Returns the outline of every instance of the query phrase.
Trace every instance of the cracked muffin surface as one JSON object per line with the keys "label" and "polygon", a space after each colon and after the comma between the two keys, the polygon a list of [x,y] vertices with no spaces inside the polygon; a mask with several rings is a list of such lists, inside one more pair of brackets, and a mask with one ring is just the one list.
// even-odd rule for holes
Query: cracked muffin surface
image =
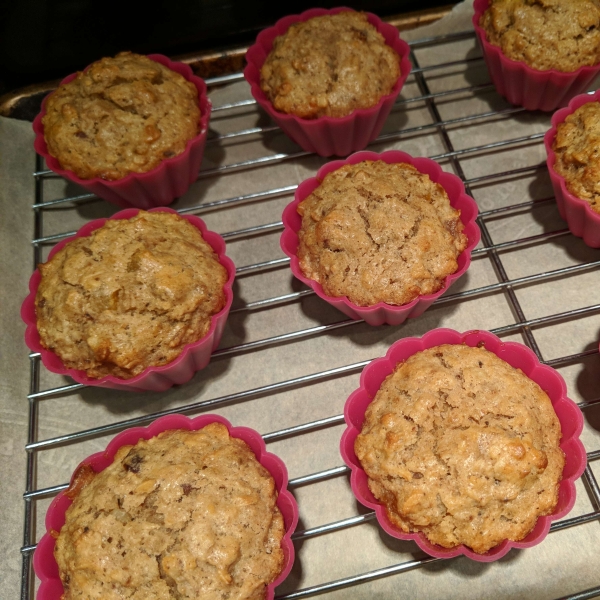
{"label": "cracked muffin surface", "polygon": [[334,297],[347,296],[350,301],[360,306],[368,306],[382,302],[394,305],[404,305],[420,295],[436,292],[444,286],[446,276],[458,270],[457,258],[468,244],[460,217],[460,211],[453,208],[443,187],[408,163],[386,163],[382,161],[365,161],[354,165],[348,165],[328,174],[318,188],[297,206],[298,213],[302,216],[298,250],[300,267],[305,276],[319,282],[327,294]]}
{"label": "cracked muffin surface", "polygon": [[142,55],[124,52],[113,58],[104,58],[92,64],[86,71],[78,73],[75,79],[59,87],[46,103],[46,114],[43,118],[44,134],[49,153],[59,160],[62,168],[71,170],[82,179],[101,178],[107,180],[121,179],[131,173],[143,173],[155,168],[165,159],[180,155],[185,149],[188,141],[197,136],[200,117],[198,92],[195,86],[178,73]]}
{"label": "cracked muffin surface", "polygon": [[118,450],[113,463],[96,475],[88,465],[81,468],[67,493],[73,500],[56,542],[55,554],[64,588],[64,600],[122,600],[182,600],[187,599],[226,600],[261,599],[265,597],[266,585],[275,580],[284,565],[284,556],[280,544],[285,532],[282,516],[276,504],[277,493],[273,477],[258,461],[246,443],[230,436],[224,424],[212,423],[198,431],[168,430],[155,437]]}
{"label": "cracked muffin surface", "polygon": [[554,170],[564,177],[567,189],[575,196],[588,202],[595,212],[600,213],[600,102],[591,102],[581,106],[571,114],[567,116],[564,122],[558,124],[553,146],[556,157]]}
{"label": "cracked muffin surface", "polygon": [[229,275],[210,245],[203,239],[199,230],[186,220],[172,213],[140,211],[133,219],[109,220],[89,236],[77,238],[68,243],[46,263],[38,266],[42,275],[35,301],[37,325],[42,345],[57,354],[68,368],[84,370],[89,377],[96,378],[111,375],[124,379],[136,376],[149,366],[159,366],[171,362],[181,353],[185,345],[199,340],[209,331],[212,316],[223,308],[226,300],[223,288]]}
{"label": "cracked muffin surface", "polygon": [[390,93],[400,75],[399,58],[395,50],[386,44],[383,36],[368,22],[366,14],[352,11],[346,11],[331,15],[324,15],[291,25],[286,33],[275,38],[272,49],[261,69],[261,88],[276,110],[311,120],[322,116],[343,117],[360,108],[367,108],[376,105],[382,96]]}
{"label": "cracked muffin surface", "polygon": [[514,60],[525,62],[534,69],[543,70],[555,69],[564,72],[572,72],[583,66],[591,66],[600,63],[600,0],[491,0],[490,5],[480,19],[480,25],[485,30],[490,43],[501,48],[504,55]]}
{"label": "cracked muffin surface", "polygon": [[523,539],[533,528],[539,516],[551,514],[556,505],[565,456],[560,448],[561,428],[550,400],[540,387],[521,372],[485,349],[463,345],[441,345],[415,354],[402,363],[386,378],[366,412],[362,430],[355,442],[355,452],[367,475],[370,490],[386,507],[387,514],[392,523],[405,532],[422,532],[434,544],[449,548],[464,544],[478,553],[484,553],[506,539],[517,541]]}

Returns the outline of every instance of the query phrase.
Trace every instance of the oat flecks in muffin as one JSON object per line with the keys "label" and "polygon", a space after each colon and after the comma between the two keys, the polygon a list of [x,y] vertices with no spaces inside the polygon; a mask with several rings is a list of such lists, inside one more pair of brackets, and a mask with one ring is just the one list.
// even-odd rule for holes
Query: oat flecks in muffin
{"label": "oat flecks in muffin", "polygon": [[487,34],[490,43],[501,48],[504,55],[514,60],[525,62],[534,69],[543,70],[555,69],[564,72],[572,72],[583,66],[591,66],[600,63],[600,0],[491,0],[489,7],[481,17],[480,24]]}
{"label": "oat flecks in muffin", "polygon": [[555,171],[564,177],[567,189],[575,196],[588,202],[595,212],[600,213],[600,102],[591,102],[581,106],[557,126],[557,133],[553,144],[556,160],[554,167]]}
{"label": "oat flecks in muffin", "polygon": [[88,237],[78,238],[69,243],[48,262],[39,266],[42,276],[36,297],[37,325],[42,345],[57,354],[68,368],[85,370],[89,377],[96,378],[111,375],[126,379],[136,376],[147,367],[167,364],[179,356],[185,345],[197,341],[209,331],[212,316],[221,310],[225,304],[224,286],[229,276],[211,247],[188,221],[172,213],[140,211],[133,219],[110,220]]}
{"label": "oat flecks in muffin", "polygon": [[265,597],[266,585],[274,581],[283,568],[284,558],[280,545],[285,530],[282,516],[276,505],[277,493],[273,479],[242,440],[230,437],[225,426],[213,423],[198,431],[170,430],[146,441],[119,449],[111,465],[97,475],[78,495],[69,509],[55,547],[55,555],[65,591],[64,600],[113,600],[128,598],[133,600],[260,599]]}
{"label": "oat flecks in muffin", "polygon": [[355,443],[356,454],[369,478],[369,487],[374,495],[385,504],[390,521],[405,532],[422,531],[432,543],[448,548],[463,544],[483,554],[506,539],[517,541],[523,539],[533,528],[539,516],[550,514],[556,505],[565,457],[559,447],[561,428],[549,398],[536,383],[489,351],[462,345],[442,345],[415,354],[399,365],[384,382],[367,410],[361,433]]}
{"label": "oat flecks in muffin", "polygon": [[111,180],[121,179],[130,173],[146,172],[158,166],[162,160],[181,154],[185,150],[187,142],[197,135],[200,116],[197,88],[181,75],[144,56],[126,52],[111,58],[104,58],[93,64],[69,83],[60,87],[47,101],[46,114],[43,118],[44,134],[49,153],[59,160],[62,168],[71,170],[82,179],[100,178]]}
{"label": "oat flecks in muffin", "polygon": [[348,11],[332,15],[323,15],[291,26],[287,32],[274,40],[273,47],[261,70],[261,88],[277,111],[295,115],[301,118],[312,119],[323,116],[343,117],[360,108],[366,108],[376,105],[383,95],[389,94],[400,75],[399,58],[395,50],[386,44],[382,35],[368,22],[366,14]]}
{"label": "oat flecks in muffin", "polygon": [[434,293],[443,287],[446,277],[458,269],[457,258],[467,245],[459,210],[452,208],[445,190],[408,163],[388,164],[382,161],[365,161],[354,165],[347,165],[327,175],[319,187],[297,206],[303,221],[299,235],[298,257],[303,275],[320,283],[327,294],[334,297],[347,296],[350,301],[360,306],[368,306],[381,302],[402,306],[420,295]]}

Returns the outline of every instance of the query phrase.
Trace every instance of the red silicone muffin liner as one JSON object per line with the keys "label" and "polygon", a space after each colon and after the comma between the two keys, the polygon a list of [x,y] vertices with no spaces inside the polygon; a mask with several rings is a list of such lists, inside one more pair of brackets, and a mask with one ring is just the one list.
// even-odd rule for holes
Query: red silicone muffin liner
{"label": "red silicone muffin liner", "polygon": [[[206,141],[211,110],[211,103],[207,96],[206,84],[202,79],[194,75],[190,67],[184,63],[174,62],[165,56],[158,54],[150,54],[148,58],[180,74],[197,88],[201,114],[198,134],[187,143],[184,152],[174,157],[163,160],[158,167],[144,173],[132,173],[118,180],[110,181],[99,178],[81,179],[72,171],[61,168],[59,161],[49,153],[44,137],[44,131],[42,120],[46,113],[46,103],[49,96],[44,99],[41,111],[34,120],[33,127],[35,134],[34,149],[44,158],[49,169],[68,180],[84,188],[88,191],[122,208],[139,208],[147,210],[151,208],[170,204],[175,198],[184,194],[192,183],[197,179],[201,164]],[[68,83],[77,77],[77,72],[62,80],[60,85]]]}
{"label": "red silicone muffin liner", "polygon": [[[27,326],[25,337],[26,345],[34,352],[40,352],[42,362],[47,369],[57,374],[69,376],[79,383],[86,385],[132,391],[163,391],[175,385],[189,381],[196,371],[203,369],[208,364],[212,352],[218,347],[233,299],[232,287],[235,275],[235,266],[225,253],[226,249],[224,240],[217,234],[207,230],[206,225],[199,217],[188,215],[180,215],[200,231],[204,239],[213,249],[218,256],[219,261],[228,271],[228,279],[224,287],[226,302],[225,306],[212,317],[210,329],[204,337],[194,343],[186,345],[178,357],[166,365],[149,367],[138,375],[130,379],[123,379],[113,376],[108,376],[98,379],[88,377],[84,371],[66,368],[61,359],[53,352],[42,347],[37,327],[35,308],[35,298],[41,278],[40,271],[36,269],[30,279],[29,286],[30,292],[21,307],[21,317]],[[104,225],[108,219],[97,219],[86,224],[72,237],[63,240],[52,249],[48,259],[53,256],[70,241],[76,238],[89,236],[92,232]],[[139,213],[140,209],[126,209],[115,214],[110,219],[130,219]],[[163,207],[153,209],[148,212],[168,212],[176,214],[174,210]]]}
{"label": "red silicone muffin liner", "polygon": [[[213,422],[221,423],[226,426],[231,436],[246,442],[262,466],[266,468],[274,479],[278,494],[277,505],[283,516],[286,532],[280,544],[284,553],[284,568],[274,582],[267,587],[267,600],[273,600],[275,588],[285,580],[293,565],[295,552],[291,538],[298,521],[298,508],[293,495],[287,490],[288,478],[287,470],[282,460],[275,455],[266,451],[265,443],[259,433],[247,427],[234,427],[224,418],[217,415],[205,415],[190,419],[182,415],[170,415],[157,419],[146,428],[138,427],[125,430],[112,439],[104,452],[95,453],[82,461],[75,472],[83,465],[90,465],[96,473],[100,472],[111,464],[118,449],[126,445],[134,445],[141,439],[150,439],[164,431],[173,429],[198,430]],[[59,532],[65,522],[65,512],[72,503],[63,490],[53,501],[48,509],[45,520],[46,532],[38,544],[33,557],[34,570],[41,582],[37,595],[37,600],[59,600],[63,591],[57,564],[54,557],[55,540],[51,532]]]}
{"label": "red silicone muffin liner", "polygon": [[292,24],[323,15],[333,15],[344,11],[353,10],[346,7],[340,7],[329,10],[314,8],[297,15],[293,15],[282,18],[271,27],[262,31],[246,54],[247,65],[243,73],[251,88],[251,93],[258,103],[290,138],[308,152],[314,152],[322,156],[344,156],[364,148],[379,135],[385,121],[410,72],[409,47],[399,36],[398,30],[393,26],[384,22],[372,13],[366,13],[368,20],[385,38],[385,42],[397,52],[400,58],[400,76],[390,93],[382,97],[378,104],[366,109],[358,109],[345,117],[335,118],[325,116],[314,119],[305,119],[276,111],[260,87],[260,70],[272,48],[273,40],[287,31]]}
{"label": "red silicone muffin liner", "polygon": [[554,167],[556,160],[556,156],[552,148],[559,124],[565,121],[566,117],[585,104],[592,102],[600,102],[600,89],[593,94],[584,94],[577,96],[571,100],[568,106],[554,113],[551,119],[551,129],[544,135],[544,142],[547,154],[547,166],[560,215],[566,221],[571,232],[576,236],[582,238],[587,245],[594,248],[600,248],[600,213],[595,212],[587,201],[574,195],[567,189],[565,179],[555,171]]}
{"label": "red silicone muffin liner", "polygon": [[490,0],[474,0],[474,15],[472,20],[492,81],[500,95],[506,98],[510,103],[521,106],[531,111],[535,110],[552,111],[567,104],[571,98],[585,91],[600,72],[600,64],[592,66],[584,66],[572,72],[563,72],[553,69],[542,71],[533,68],[524,63],[506,57],[498,46],[492,45],[487,39],[486,31],[479,25],[481,17],[488,7]]}
{"label": "red silicone muffin liner", "polygon": [[[583,417],[580,410],[574,402],[568,398],[564,380],[554,369],[540,363],[534,353],[524,345],[512,342],[503,342],[489,331],[473,330],[462,334],[450,329],[434,329],[420,338],[404,338],[393,344],[384,357],[372,361],[362,372],[359,387],[347,400],[344,413],[347,427],[342,436],[340,448],[343,459],[351,470],[351,487],[357,499],[363,504],[375,510],[379,524],[388,534],[399,539],[415,541],[421,550],[436,558],[449,558],[462,555],[480,562],[492,562],[502,557],[512,548],[529,548],[541,542],[546,536],[552,522],[565,516],[574,506],[576,495],[575,482],[584,471],[587,460],[585,449],[579,438],[583,425]],[[388,518],[383,504],[379,503],[368,488],[368,478],[354,452],[354,443],[362,427],[366,410],[385,379],[394,369],[396,365],[419,351],[443,344],[465,344],[472,347],[482,343],[489,350],[534,381],[548,394],[561,425],[562,435],[560,446],[565,455],[565,464],[556,508],[551,515],[539,517],[534,529],[520,542],[506,540],[484,554],[477,554],[464,545],[449,549],[433,544],[421,533],[406,533],[395,527]]]}
{"label": "red silicone muffin liner", "polygon": [[[456,176],[443,171],[435,161],[427,158],[414,158],[402,151],[392,150],[380,154],[368,151],[357,152],[344,160],[332,161],[322,166],[316,176],[306,180],[299,185],[295,193],[294,201],[285,208],[282,217],[284,228],[280,242],[282,250],[290,259],[290,266],[294,276],[313,289],[318,296],[353,319],[362,319],[370,325],[377,326],[384,324],[399,325],[409,318],[418,317],[458,279],[467,269],[470,264],[471,252],[480,240],[480,230],[476,223],[478,211],[476,202],[465,193],[463,182]],[[397,306],[382,302],[366,307],[357,306],[345,296],[335,297],[327,295],[319,283],[304,276],[300,268],[297,255],[298,243],[298,233],[301,227],[301,218],[297,211],[298,204],[311,194],[321,183],[327,174],[336,170],[347,164],[355,164],[367,160],[381,160],[387,163],[408,163],[429,176],[431,180],[441,185],[447,193],[452,207],[461,211],[460,219],[464,225],[464,232],[468,239],[468,247],[458,256],[458,268],[456,272],[447,276],[443,288],[432,294],[422,295],[405,305]]]}

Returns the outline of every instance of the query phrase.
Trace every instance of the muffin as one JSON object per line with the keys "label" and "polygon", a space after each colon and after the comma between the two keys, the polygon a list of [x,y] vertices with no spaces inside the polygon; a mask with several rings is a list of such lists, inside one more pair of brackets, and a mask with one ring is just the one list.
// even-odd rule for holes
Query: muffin
{"label": "muffin", "polygon": [[203,239],[200,229],[192,224],[191,218],[181,218],[173,211],[162,210],[150,212],[140,211],[131,218],[113,218],[87,236],[77,237],[67,243],[40,267],[41,279],[35,295],[35,313],[41,346],[57,355],[68,369],[82,370],[89,379],[112,376],[125,380],[136,377],[149,367],[165,365],[177,359],[186,346],[203,338],[211,327],[211,319],[231,300],[225,286],[232,277],[208,242]]}
{"label": "muffin", "polygon": [[506,540],[520,541],[533,530],[539,518],[554,512],[557,506],[565,458],[560,446],[561,426],[548,395],[531,379],[481,345],[473,347],[463,344],[445,344],[418,351],[399,363],[385,379],[366,410],[361,432],[353,443],[356,456],[368,477],[368,486],[374,497],[384,505],[387,517],[394,526],[405,532],[422,532],[431,544],[450,549],[464,544],[478,554],[486,553]]}
{"label": "muffin", "polygon": [[583,92],[589,87],[600,72],[600,0],[474,0],[473,24],[492,80],[498,92],[510,102],[530,110],[552,111],[567,104],[571,98]]}
{"label": "muffin", "polygon": [[70,170],[82,179],[118,180],[131,173],[143,173],[155,168],[165,159],[181,154],[189,141],[198,134],[200,114],[197,88],[181,75],[144,56],[124,51],[113,58],[104,58],[94,63],[68,83],[60,86],[50,97],[46,105],[46,113],[42,120],[45,140],[50,154],[58,159],[61,167]]}
{"label": "muffin", "polygon": [[583,66],[592,66],[600,63],[600,0],[491,0],[489,7],[482,16],[480,22],[490,43],[501,48],[504,55],[514,60],[524,62],[533,68],[542,71],[552,69],[563,72],[572,72]]}
{"label": "muffin", "polygon": [[443,288],[447,276],[458,270],[457,258],[468,244],[459,210],[453,208],[443,187],[409,163],[388,163],[381,160],[368,160],[353,164],[348,164],[326,175],[318,187],[296,207],[303,221],[298,234],[298,256],[300,269],[307,278],[317,281],[328,295],[335,297],[346,296],[350,302],[363,307],[382,302],[393,305],[405,305],[421,295],[431,294]]}
{"label": "muffin", "polygon": [[247,50],[244,75],[257,102],[289,137],[306,151],[325,156],[345,156],[363,148],[378,136],[411,69],[409,46],[399,37],[397,28],[384,22],[372,13],[356,13],[346,7],[330,9],[310,9],[300,14],[284,17],[258,35],[256,43]]}
{"label": "muffin", "polygon": [[598,171],[599,162],[595,154],[597,119],[596,115],[600,100],[600,90],[590,94],[581,94],[572,99],[567,107],[557,111],[552,116],[550,129],[544,135],[544,144],[547,155],[547,166],[560,216],[566,221],[572,234],[583,239],[584,243],[593,248],[600,248],[600,204],[598,200],[598,185],[593,174]]}
{"label": "muffin", "polygon": [[277,111],[292,114],[305,119],[314,119],[322,116],[343,117],[360,108],[368,108],[378,103],[382,96],[390,93],[400,74],[399,57],[395,50],[386,44],[383,36],[368,22],[366,14],[352,11],[320,16],[292,25],[285,34],[275,38],[272,49],[262,67],[260,74],[260,86]]}
{"label": "muffin", "polygon": [[84,461],[66,494],[73,500],[56,541],[54,552],[64,590],[64,600],[79,598],[222,598],[257,599],[265,597],[267,586],[277,578],[287,561],[281,546],[285,531],[284,520],[277,504],[278,493],[274,479],[243,440],[230,436],[224,423],[213,422],[196,431],[167,430],[158,435],[118,449],[111,464],[98,473]]}
{"label": "muffin", "polygon": [[[58,89],[43,100],[41,111],[32,123],[35,134],[34,147],[52,171],[96,196],[123,208],[149,209],[170,204],[176,198],[184,194],[198,176],[207,136],[211,107],[205,82],[195,75],[187,64],[175,62],[160,54],[151,54],[146,57],[125,53],[114,58],[103,59],[83,72],[71,74],[62,80]],[[90,96],[90,89],[98,93]]]}
{"label": "muffin", "polygon": [[564,121],[558,124],[552,148],[556,157],[553,169],[564,178],[567,190],[575,196],[588,202],[592,210],[600,214],[600,103],[596,101],[584,104],[572,113],[568,115]]}

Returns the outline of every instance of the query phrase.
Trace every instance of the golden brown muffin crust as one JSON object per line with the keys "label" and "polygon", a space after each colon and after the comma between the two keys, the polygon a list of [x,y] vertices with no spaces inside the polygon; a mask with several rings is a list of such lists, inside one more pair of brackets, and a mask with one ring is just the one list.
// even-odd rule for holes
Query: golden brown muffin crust
{"label": "golden brown muffin crust", "polygon": [[274,480],[243,441],[229,436],[226,426],[214,422],[198,431],[171,430],[118,451],[112,464],[93,478],[79,493],[66,513],[66,521],[56,542],[55,555],[65,591],[64,600],[197,600],[235,600],[264,598],[267,584],[275,580],[283,567],[284,557],[280,544],[285,532],[282,515],[276,505],[277,495]]}
{"label": "golden brown muffin crust", "polygon": [[583,66],[591,66],[600,63],[600,0],[491,0],[489,7],[481,17],[480,24],[487,34],[490,43],[501,48],[504,55],[514,60],[525,62],[534,69],[543,70],[555,69],[564,72],[572,72]]}
{"label": "golden brown muffin crust", "polygon": [[169,363],[181,353],[185,345],[197,341],[209,331],[212,316],[221,310],[225,304],[224,286],[228,277],[227,271],[219,262],[216,254],[193,225],[174,213],[142,211],[130,220],[110,220],[89,236],[75,239],[54,255],[50,261],[39,266],[42,276],[36,297],[37,325],[42,345],[57,354],[68,368],[85,370],[89,377],[99,378],[110,374],[125,379],[136,376],[149,366],[157,366]]}
{"label": "golden brown muffin crust", "polygon": [[446,276],[455,272],[458,267],[457,258],[467,245],[459,210],[452,208],[445,190],[407,163],[388,164],[382,161],[366,161],[353,165],[347,165],[327,175],[319,187],[298,205],[298,213],[302,216],[298,252],[300,267],[305,276],[319,282],[327,294],[334,297],[347,296],[350,301],[360,306],[368,306],[381,302],[396,305],[406,304],[420,295],[436,292],[443,287]]}
{"label": "golden brown muffin crust", "polygon": [[197,88],[181,75],[144,56],[125,52],[113,58],[104,58],[94,63],[71,82],[60,87],[46,102],[46,114],[43,118],[44,134],[49,153],[59,160],[62,168],[71,170],[83,180],[98,177],[108,180],[120,179],[131,173],[146,172],[158,166],[162,160],[181,154],[185,150],[187,142],[197,135],[200,116]]}
{"label": "golden brown muffin crust", "polygon": [[390,93],[400,75],[399,58],[395,50],[386,44],[382,35],[368,22],[366,14],[346,10],[335,15],[325,15],[292,25],[287,32],[274,40],[273,47],[261,70],[261,88],[276,110],[303,118],[312,119],[323,116],[343,117],[360,108],[367,108],[377,104],[382,96]]}
{"label": "golden brown muffin crust", "polygon": [[399,365],[384,382],[367,410],[361,433],[355,443],[356,454],[369,478],[369,487],[376,498],[383,502],[392,523],[405,532],[422,531],[432,543],[448,548],[464,544],[482,554],[507,539],[520,541],[532,530],[539,516],[550,514],[556,505],[565,457],[559,447],[561,428],[549,398],[536,383],[489,351],[462,345],[441,345],[415,354]]}
{"label": "golden brown muffin crust", "polygon": [[556,136],[553,143],[553,147],[556,157],[554,168],[557,173],[564,177],[567,189],[575,196],[588,202],[595,212],[600,213],[600,102],[591,102],[583,105],[571,114],[567,116],[564,122],[558,124]]}

